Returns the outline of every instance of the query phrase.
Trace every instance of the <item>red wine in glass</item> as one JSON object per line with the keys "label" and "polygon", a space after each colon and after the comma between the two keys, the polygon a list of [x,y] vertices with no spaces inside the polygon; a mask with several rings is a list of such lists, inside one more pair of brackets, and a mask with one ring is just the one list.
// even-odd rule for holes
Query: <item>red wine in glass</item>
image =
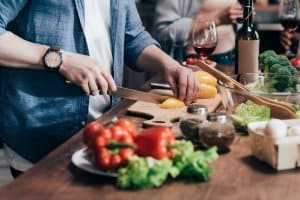
{"label": "red wine in glass", "polygon": [[215,49],[217,45],[217,35],[216,26],[214,22],[215,21],[201,21],[199,20],[194,23],[193,27],[192,42],[194,49],[199,56],[202,60],[206,60],[207,56],[211,55]]}
{"label": "red wine in glass", "polygon": [[284,28],[285,29],[290,29],[295,30],[297,28],[298,24],[298,20],[295,18],[280,18],[280,21],[282,25]]}
{"label": "red wine in glass", "polygon": [[[299,0],[282,0],[280,1],[279,10],[279,18],[281,23],[285,30],[289,30],[292,29],[293,31],[297,28],[298,24],[298,14]],[[291,57],[295,56],[295,55],[289,48],[285,53],[286,56]]]}
{"label": "red wine in glass", "polygon": [[217,43],[211,43],[211,44],[195,45],[194,48],[196,52],[199,56],[200,58],[202,57],[206,57],[212,54],[215,49],[217,45]]}

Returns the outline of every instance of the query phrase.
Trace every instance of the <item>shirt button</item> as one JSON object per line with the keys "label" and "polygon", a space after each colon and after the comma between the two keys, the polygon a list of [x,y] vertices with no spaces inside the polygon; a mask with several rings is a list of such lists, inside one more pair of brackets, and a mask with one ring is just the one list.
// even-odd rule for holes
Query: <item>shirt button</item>
{"label": "shirt button", "polygon": [[81,124],[83,126],[87,125],[86,124],[86,121],[82,121]]}

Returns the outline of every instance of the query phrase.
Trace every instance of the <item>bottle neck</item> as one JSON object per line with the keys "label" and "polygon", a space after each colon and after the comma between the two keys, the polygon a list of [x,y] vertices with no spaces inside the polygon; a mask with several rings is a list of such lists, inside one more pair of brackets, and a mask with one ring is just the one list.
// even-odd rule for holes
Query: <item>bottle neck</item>
{"label": "bottle neck", "polygon": [[246,27],[253,27],[253,13],[254,7],[253,9],[253,4],[251,5],[245,5],[244,8],[244,14],[243,12],[244,17],[244,21],[243,26]]}

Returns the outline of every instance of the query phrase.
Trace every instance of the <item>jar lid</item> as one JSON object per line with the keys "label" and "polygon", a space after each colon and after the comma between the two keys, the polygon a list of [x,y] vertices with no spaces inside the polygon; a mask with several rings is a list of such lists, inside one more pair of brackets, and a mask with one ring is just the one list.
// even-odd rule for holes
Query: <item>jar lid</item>
{"label": "jar lid", "polygon": [[228,119],[228,117],[226,113],[219,112],[215,112],[213,113],[209,113],[207,118],[210,122],[211,121],[222,123],[226,123]]}
{"label": "jar lid", "polygon": [[200,115],[206,115],[208,113],[208,109],[207,106],[195,103],[188,105],[187,110],[188,114],[189,113]]}

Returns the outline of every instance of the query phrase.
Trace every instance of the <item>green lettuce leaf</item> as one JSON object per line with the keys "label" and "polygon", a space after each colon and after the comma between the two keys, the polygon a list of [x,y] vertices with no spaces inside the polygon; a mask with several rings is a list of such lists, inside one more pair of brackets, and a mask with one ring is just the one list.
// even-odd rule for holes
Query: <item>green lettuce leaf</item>
{"label": "green lettuce leaf", "polygon": [[121,189],[135,189],[156,188],[161,186],[167,179],[169,175],[173,178],[184,178],[189,180],[202,181],[207,181],[212,171],[211,164],[214,161],[218,158],[217,150],[216,146],[206,151],[194,151],[194,146],[190,141],[178,140],[175,145],[171,146],[173,153],[173,160],[167,159],[159,160],[149,157],[141,157],[135,156],[130,159],[127,165],[123,167],[118,170],[117,187]]}
{"label": "green lettuce leaf", "polygon": [[193,148],[193,144],[189,141],[182,140],[177,142],[176,146],[178,147],[174,149],[173,168],[174,172],[176,168],[178,173],[176,175],[183,178],[192,180],[197,181],[207,181],[212,171],[211,164],[213,161],[217,160],[218,156],[216,147],[213,147],[205,151],[194,151]]}
{"label": "green lettuce leaf", "polygon": [[270,119],[270,108],[266,106],[262,105],[255,104],[255,103],[249,100],[245,101],[247,102],[241,104],[236,108],[235,113],[232,117],[239,125],[243,126],[247,126],[248,123],[258,121],[266,121]]}
{"label": "green lettuce leaf", "polygon": [[135,156],[130,159],[128,165],[119,169],[118,172],[117,187],[124,189],[135,189],[152,188],[161,186],[167,178],[171,167],[172,167],[172,161],[168,159],[159,160],[149,157],[144,158]]}

